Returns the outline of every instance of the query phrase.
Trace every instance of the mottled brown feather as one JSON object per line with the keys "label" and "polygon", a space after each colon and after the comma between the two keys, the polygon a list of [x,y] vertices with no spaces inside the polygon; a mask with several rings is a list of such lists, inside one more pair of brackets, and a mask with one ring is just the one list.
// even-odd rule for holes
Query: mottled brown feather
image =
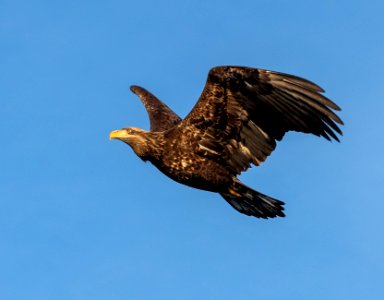
{"label": "mottled brown feather", "polygon": [[258,165],[266,159],[276,147],[276,141],[281,140],[286,132],[295,131],[309,133],[329,139],[339,140],[335,133],[342,134],[336,123],[343,124],[341,120],[332,110],[341,110],[336,104],[321,94],[324,90],[315,84],[302,78],[286,74],[260,69],[227,66],[214,68],[209,72],[206,85],[198,101],[186,118],[173,129],[173,134],[189,136],[191,143],[197,143],[200,147],[198,155],[205,156],[227,166],[234,175],[248,169],[251,163]]}
{"label": "mottled brown feather", "polygon": [[337,124],[344,124],[336,113],[340,108],[322,94],[324,90],[316,84],[296,76],[260,69],[226,66],[211,69],[204,89],[197,103],[183,121],[171,109],[149,92],[137,86],[132,86],[131,90],[139,96],[149,115],[151,132],[132,127],[110,133],[112,137],[119,138],[130,146],[141,159],[152,162],[158,169],[171,178],[188,186],[219,193],[234,208],[244,214],[261,218],[284,217],[284,202],[255,191],[239,181],[236,176],[252,164],[259,165],[272,153],[276,146],[276,142],[281,140],[287,131],[295,131],[309,133],[338,141],[338,134],[343,134]]}

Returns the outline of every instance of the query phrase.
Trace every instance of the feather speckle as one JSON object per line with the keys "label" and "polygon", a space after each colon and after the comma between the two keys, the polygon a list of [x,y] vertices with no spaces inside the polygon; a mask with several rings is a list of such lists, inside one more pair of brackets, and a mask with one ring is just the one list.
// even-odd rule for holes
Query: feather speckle
{"label": "feather speckle", "polygon": [[183,120],[167,106],[152,94],[139,86],[132,86],[131,90],[138,95],[147,110],[150,121],[150,132],[134,128],[127,128],[111,133],[111,138],[117,138],[130,145],[138,156],[153,163],[159,170],[174,180],[192,187],[219,193],[233,207],[240,212],[250,216],[269,218],[277,216],[283,217],[283,202],[260,193],[246,186],[237,179],[238,175],[249,168],[251,164],[258,165],[265,161],[276,147],[276,142],[281,140],[287,131],[297,131],[339,141],[338,135],[343,134],[338,126],[344,124],[335,112],[340,110],[339,106],[323,95],[324,89],[305,79],[295,76],[266,70],[244,67],[224,66],[211,69],[204,89],[197,103],[188,115]]}

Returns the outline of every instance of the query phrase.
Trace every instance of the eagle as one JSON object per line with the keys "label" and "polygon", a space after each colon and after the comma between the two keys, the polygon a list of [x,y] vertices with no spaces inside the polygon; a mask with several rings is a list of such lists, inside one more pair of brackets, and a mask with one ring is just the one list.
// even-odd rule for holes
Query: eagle
{"label": "eagle", "polygon": [[343,125],[342,120],[334,113],[341,110],[339,106],[323,95],[324,90],[313,82],[293,75],[257,68],[234,66],[219,66],[211,69],[201,95],[194,107],[183,120],[158,98],[142,87],[130,86],[131,91],[137,95],[144,105],[149,116],[150,124],[150,131],[132,127],[115,130],[110,133],[110,139],[118,139],[129,145],[143,161],[149,161],[168,177],[182,184],[195,188],[220,194],[234,209],[246,215],[264,219],[285,216],[283,202],[254,190],[240,181],[237,177],[252,165],[259,166],[274,150],[277,142],[282,140],[286,132],[294,131],[312,134],[326,139],[339,141],[338,135],[343,135],[338,125]]}

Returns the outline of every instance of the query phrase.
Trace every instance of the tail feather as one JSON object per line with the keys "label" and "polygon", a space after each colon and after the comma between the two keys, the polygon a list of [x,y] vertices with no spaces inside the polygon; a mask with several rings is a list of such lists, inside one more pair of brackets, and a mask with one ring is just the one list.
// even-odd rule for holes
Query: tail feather
{"label": "tail feather", "polygon": [[223,198],[234,208],[241,213],[259,218],[273,218],[277,216],[281,217],[285,217],[284,210],[283,206],[285,203],[279,200],[275,199],[263,194],[256,191],[248,187],[242,183],[238,181],[234,181],[226,193],[220,193]]}

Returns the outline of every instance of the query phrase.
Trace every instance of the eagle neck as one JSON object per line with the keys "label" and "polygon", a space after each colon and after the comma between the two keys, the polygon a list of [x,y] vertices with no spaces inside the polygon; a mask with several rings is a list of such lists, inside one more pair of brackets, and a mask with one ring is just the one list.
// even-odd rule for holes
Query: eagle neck
{"label": "eagle neck", "polygon": [[145,146],[147,151],[145,151],[141,157],[144,161],[149,161],[154,162],[162,159],[163,154],[164,136],[165,135],[161,132],[148,132],[146,135],[146,144]]}

